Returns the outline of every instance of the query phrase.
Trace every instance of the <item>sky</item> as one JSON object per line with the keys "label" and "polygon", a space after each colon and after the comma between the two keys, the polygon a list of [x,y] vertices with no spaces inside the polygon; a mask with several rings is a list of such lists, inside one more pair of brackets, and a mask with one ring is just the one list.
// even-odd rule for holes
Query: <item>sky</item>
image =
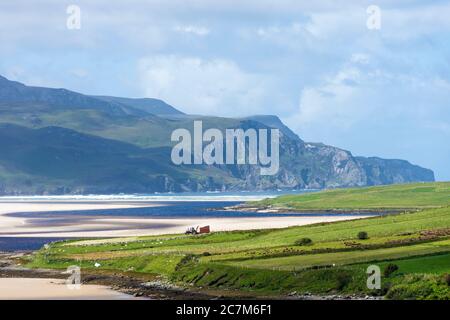
{"label": "sky", "polygon": [[[0,74],[10,79],[38,86],[62,87],[88,94],[161,98],[186,113],[234,117],[258,114],[276,114],[305,141],[325,143],[349,150],[355,155],[402,159],[434,170],[438,180],[450,180],[450,1],[376,0],[371,1],[227,0],[159,0],[140,1],[88,0],[18,0],[12,1],[0,0]],[[73,28],[74,16],[70,5],[76,5],[80,10],[79,28]]]}

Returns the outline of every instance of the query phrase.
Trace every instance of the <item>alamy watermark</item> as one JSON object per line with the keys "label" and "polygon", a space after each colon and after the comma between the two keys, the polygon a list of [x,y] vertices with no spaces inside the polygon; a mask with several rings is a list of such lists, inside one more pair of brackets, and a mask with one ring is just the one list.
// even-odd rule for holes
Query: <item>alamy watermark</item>
{"label": "alamy watermark", "polygon": [[366,23],[367,28],[370,30],[380,30],[381,28],[381,10],[379,6],[375,5],[370,5],[367,9],[366,11],[369,16],[368,17]]}
{"label": "alamy watermark", "polygon": [[[279,129],[249,129],[245,130],[241,129],[226,129],[224,136],[221,130],[215,128],[211,128],[203,132],[203,124],[200,119],[199,121],[194,121],[193,138],[190,131],[184,128],[180,128],[173,131],[171,137],[171,142],[178,142],[173,148],[171,154],[171,159],[174,164],[179,165],[201,164],[212,165],[242,165],[246,164],[253,165],[260,165],[260,175],[275,175],[279,169],[279,140],[280,136]],[[270,143],[270,153],[269,150],[269,141]]]}
{"label": "alamy watermark", "polygon": [[67,267],[66,273],[70,275],[66,280],[66,285],[69,290],[77,290],[81,289],[81,268],[78,266],[74,265]]}
{"label": "alamy watermark", "polygon": [[368,289],[373,290],[377,289],[381,289],[381,271],[379,266],[375,265],[371,265],[367,268],[366,273],[368,274],[367,283],[366,281],[367,287]]}
{"label": "alamy watermark", "polygon": [[79,6],[75,5],[70,5],[66,8],[66,12],[68,16],[66,21],[66,25],[67,29],[72,30],[77,30],[81,29],[81,10]]}

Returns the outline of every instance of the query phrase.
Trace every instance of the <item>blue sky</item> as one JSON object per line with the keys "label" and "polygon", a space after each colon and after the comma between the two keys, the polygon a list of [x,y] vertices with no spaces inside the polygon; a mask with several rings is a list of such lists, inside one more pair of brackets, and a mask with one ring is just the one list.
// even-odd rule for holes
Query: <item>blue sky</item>
{"label": "blue sky", "polygon": [[[0,1],[0,75],[32,85],[63,87],[89,94],[103,94],[132,97],[158,97],[188,113],[234,116],[257,114],[276,114],[306,141],[322,142],[350,150],[355,155],[376,156],[407,159],[413,163],[433,169],[439,180],[450,180],[450,1],[342,1],[254,0],[232,1],[228,0],[80,1]],[[66,28],[67,6],[77,4],[81,10],[81,30],[70,30]],[[381,8],[381,29],[369,30],[366,24],[369,15],[366,11],[370,4]]]}

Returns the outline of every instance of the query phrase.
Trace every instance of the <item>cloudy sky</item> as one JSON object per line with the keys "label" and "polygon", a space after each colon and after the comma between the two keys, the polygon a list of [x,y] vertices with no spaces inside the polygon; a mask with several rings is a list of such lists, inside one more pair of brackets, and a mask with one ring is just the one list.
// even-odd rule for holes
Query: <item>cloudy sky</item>
{"label": "cloudy sky", "polygon": [[[257,114],[276,114],[305,140],[326,143],[350,150],[356,155],[402,158],[434,170],[439,180],[450,180],[450,1],[378,0],[371,1],[231,0],[161,0],[139,1],[83,0],[61,1],[0,0],[0,75],[32,85],[63,87],[89,94],[103,94],[132,97],[158,97],[188,113],[234,116]],[[67,8],[76,4],[81,10],[81,29],[67,29]],[[380,29],[374,28],[373,11],[367,10],[370,5],[377,5],[381,11]]]}

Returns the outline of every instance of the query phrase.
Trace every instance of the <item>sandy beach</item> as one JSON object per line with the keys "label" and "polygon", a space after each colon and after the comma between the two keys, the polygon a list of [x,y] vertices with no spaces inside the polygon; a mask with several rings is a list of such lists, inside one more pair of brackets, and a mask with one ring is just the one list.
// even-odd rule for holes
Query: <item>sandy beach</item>
{"label": "sandy beach", "polygon": [[324,222],[339,221],[367,217],[362,215],[358,216],[341,215],[335,216],[306,216],[297,217],[280,215],[275,217],[208,217],[186,218],[120,217],[104,216],[93,216],[89,217],[79,216],[60,224],[45,224],[46,218],[42,218],[40,224],[32,223],[37,219],[9,216],[13,213],[31,212],[68,211],[106,209],[149,207],[159,206],[159,203],[144,202],[82,201],[78,202],[70,201],[34,201],[30,202],[18,201],[0,201],[0,237],[114,237],[152,235],[174,233],[183,233],[188,227],[200,225],[210,225],[212,231],[222,231],[255,229],[278,228],[301,225],[305,225]]}
{"label": "sandy beach", "polygon": [[14,300],[18,299],[23,300],[124,300],[135,299],[135,297],[112,290],[104,286],[94,285],[82,285],[77,289],[73,287],[71,289],[65,284],[65,280],[59,279],[24,278],[0,278],[0,300]]}

